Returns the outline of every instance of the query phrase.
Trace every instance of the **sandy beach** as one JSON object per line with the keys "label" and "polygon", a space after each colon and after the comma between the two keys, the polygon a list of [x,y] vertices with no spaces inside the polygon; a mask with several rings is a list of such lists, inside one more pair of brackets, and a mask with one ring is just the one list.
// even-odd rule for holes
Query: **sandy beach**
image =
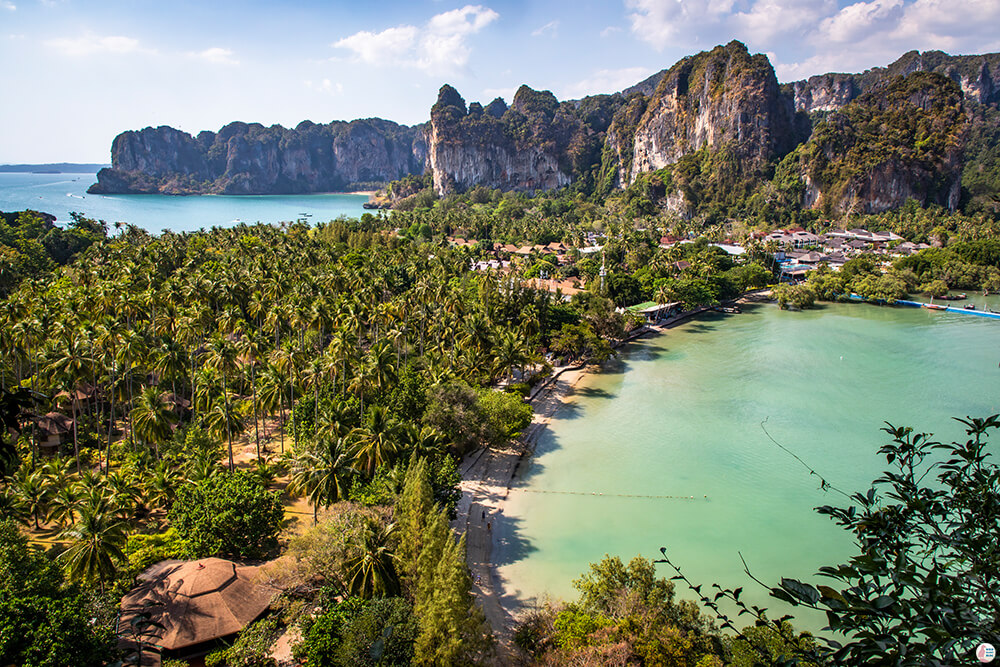
{"label": "sandy beach", "polygon": [[508,664],[514,650],[512,639],[518,604],[516,599],[503,597],[503,591],[492,564],[493,524],[502,513],[504,504],[522,461],[530,455],[537,440],[560,405],[569,400],[574,386],[588,371],[583,367],[566,367],[555,371],[553,377],[530,399],[535,416],[518,441],[501,448],[482,448],[472,453],[463,460],[460,470],[463,479],[461,483],[462,497],[457,508],[458,518],[451,524],[466,537],[467,557],[473,579],[473,589],[494,632],[497,642],[498,657],[502,664]]}

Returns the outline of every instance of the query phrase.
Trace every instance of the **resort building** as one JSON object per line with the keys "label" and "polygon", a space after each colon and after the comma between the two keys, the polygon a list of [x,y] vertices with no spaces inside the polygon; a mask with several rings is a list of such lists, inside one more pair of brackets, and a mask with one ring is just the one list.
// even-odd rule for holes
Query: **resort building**
{"label": "resort building", "polygon": [[[122,649],[136,648],[141,642],[151,656],[191,659],[202,656],[218,647],[222,639],[231,638],[266,611],[276,590],[254,582],[258,567],[241,565],[219,558],[207,558],[194,561],[167,560],[153,565],[138,577],[139,585],[122,598],[118,629]],[[135,631],[132,622],[139,614],[148,614],[150,619],[164,627],[147,636]],[[157,658],[153,665],[160,664]]]}

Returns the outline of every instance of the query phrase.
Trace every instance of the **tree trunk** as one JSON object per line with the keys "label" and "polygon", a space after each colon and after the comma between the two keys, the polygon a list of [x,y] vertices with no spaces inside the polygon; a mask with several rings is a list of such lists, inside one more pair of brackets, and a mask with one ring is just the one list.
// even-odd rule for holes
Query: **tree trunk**
{"label": "tree trunk", "polygon": [[258,461],[261,461],[261,452],[260,437],[258,423],[258,414],[257,397],[255,377],[255,371],[253,363],[251,363],[251,377],[252,395],[254,418],[254,426]]}
{"label": "tree trunk", "polygon": [[110,472],[110,453],[114,423],[114,419],[115,415],[114,410],[114,398],[115,394],[114,387],[114,375],[112,372],[111,383],[109,417],[106,451],[105,471],[106,475]]}
{"label": "tree trunk", "polygon": [[77,420],[76,399],[74,395],[71,399],[71,403],[73,415],[73,434],[74,452],[76,460],[77,475],[81,474],[81,467],[79,455],[78,439]]}

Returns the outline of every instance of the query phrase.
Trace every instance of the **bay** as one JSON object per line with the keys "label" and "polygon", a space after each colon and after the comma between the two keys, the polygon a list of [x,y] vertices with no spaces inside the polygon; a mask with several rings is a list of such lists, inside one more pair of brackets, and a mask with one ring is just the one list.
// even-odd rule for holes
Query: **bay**
{"label": "bay", "polygon": [[362,206],[369,198],[363,194],[255,195],[238,196],[213,195],[193,196],[139,195],[92,195],[85,192],[96,180],[96,174],[70,174],[0,173],[0,211],[37,210],[55,215],[59,224],[70,221],[70,212],[78,212],[88,217],[106,221],[113,234],[115,222],[129,223],[155,234],[167,229],[177,232],[187,232],[216,227],[228,227],[243,222],[249,224],[258,222],[274,224],[302,219],[312,222],[325,222],[341,216],[358,217],[365,212]]}
{"label": "bay", "polygon": [[[963,437],[962,427],[951,417],[1000,413],[1000,321],[961,314],[855,304],[828,304],[814,311],[788,312],[771,305],[750,305],[738,316],[706,315],[670,330],[667,334],[633,344],[599,372],[581,379],[572,401],[558,410],[495,525],[497,540],[494,557],[505,596],[528,605],[550,596],[573,599],[572,580],[605,555],[659,557],[659,547],[696,583],[744,588],[746,601],[789,612],[744,574],[740,553],[755,576],[774,586],[782,576],[811,580],[819,566],[843,561],[853,552],[851,537],[813,507],[847,502],[839,493],[820,490],[820,478],[775,443],[786,447],[833,485],[849,493],[866,489],[885,467],[876,450],[888,441],[883,421],[933,432],[942,440]],[[797,626],[814,631],[823,626],[823,616],[795,611]],[[661,577],[675,574],[666,565],[659,565]],[[679,584],[679,597],[694,597]],[[998,308],[998,297],[990,296],[989,306]]]}

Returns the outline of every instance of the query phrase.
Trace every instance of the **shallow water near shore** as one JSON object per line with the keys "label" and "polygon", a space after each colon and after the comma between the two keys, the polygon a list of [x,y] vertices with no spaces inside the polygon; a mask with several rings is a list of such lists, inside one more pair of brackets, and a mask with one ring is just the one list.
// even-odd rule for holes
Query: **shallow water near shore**
{"label": "shallow water near shore", "polygon": [[[598,373],[582,378],[571,402],[559,409],[513,489],[496,528],[494,555],[505,598],[527,604],[547,596],[573,598],[572,580],[605,555],[659,557],[660,546],[694,583],[744,588],[745,601],[770,607],[778,615],[789,611],[744,575],[740,552],[755,576],[772,585],[784,576],[823,582],[813,575],[819,566],[841,562],[852,553],[851,537],[813,507],[847,502],[839,493],[820,490],[820,479],[770,439],[788,448],[831,484],[849,493],[866,489],[885,467],[876,450],[888,441],[883,422],[911,426],[949,440],[965,436],[954,416],[986,416],[1000,411],[1000,321],[914,308],[892,308],[858,304],[827,304],[815,311],[786,312],[764,303],[747,307],[741,315],[707,314],[672,329],[664,335],[632,344]],[[824,617],[793,610],[802,629],[819,630]],[[675,574],[665,565],[657,566],[661,577]],[[694,597],[678,582],[679,597]]]}
{"label": "shallow water near shore", "polygon": [[0,173],[0,211],[37,210],[55,215],[59,223],[70,222],[70,211],[81,213],[87,217],[106,221],[114,234],[114,222],[129,223],[157,235],[167,229],[177,232],[188,232],[215,227],[231,227],[240,223],[253,224],[257,222],[272,224],[303,219],[309,222],[327,222],[340,216],[358,217],[365,212],[362,205],[369,200],[365,194],[328,194],[237,196],[93,195],[86,193],[87,188],[98,180],[95,173],[34,174],[30,173]]}

